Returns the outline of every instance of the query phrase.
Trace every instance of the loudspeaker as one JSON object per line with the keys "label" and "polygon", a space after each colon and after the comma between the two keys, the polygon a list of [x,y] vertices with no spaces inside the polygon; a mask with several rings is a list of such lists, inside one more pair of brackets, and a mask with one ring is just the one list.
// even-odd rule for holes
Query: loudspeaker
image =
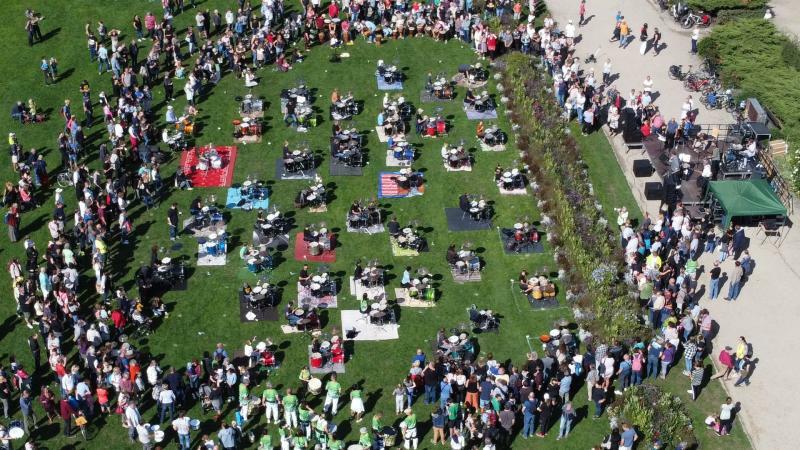
{"label": "loudspeaker", "polygon": [[636,177],[648,177],[652,174],[654,170],[649,160],[645,159],[638,159],[633,161],[633,172]]}
{"label": "loudspeaker", "polygon": [[662,183],[658,182],[646,182],[645,185],[645,197],[649,200],[656,200],[660,201],[664,199],[664,189]]}
{"label": "loudspeaker", "polygon": [[666,183],[663,187],[663,198],[666,203],[670,205],[675,205],[682,196],[682,192],[679,187],[672,183]]}

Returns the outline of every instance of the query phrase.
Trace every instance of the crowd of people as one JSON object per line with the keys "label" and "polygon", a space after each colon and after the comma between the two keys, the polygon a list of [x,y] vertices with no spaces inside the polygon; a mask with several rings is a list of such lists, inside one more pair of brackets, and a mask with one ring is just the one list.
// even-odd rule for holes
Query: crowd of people
{"label": "crowd of people", "polygon": [[[19,317],[31,331],[27,341],[34,367],[23,365],[14,355],[0,371],[0,397],[6,418],[12,411],[8,403],[15,397],[32,447],[41,418],[35,415],[32,402],[39,401],[49,422],[61,420],[65,437],[105,414],[117,414],[130,439],[151,450],[158,442],[139,410],[156,406],[159,424],[168,421],[182,449],[192,448],[192,433],[199,435],[200,449],[232,449],[249,440],[263,450],[274,448],[269,428],[256,436],[251,428],[261,408],[268,424],[276,423],[282,448],[307,448],[312,442],[333,450],[345,448],[336,424],[340,397],[349,395],[351,419],[357,423],[371,414],[371,426],[359,428],[359,445],[378,450],[393,433],[384,425],[382,412],[365,411],[363,385],[343,389],[334,375],[327,376],[322,412],[309,407],[311,374],[303,367],[296,386],[279,393],[268,381],[261,384],[258,359],[250,341],[243,345],[245,360],[237,362],[222,343],[181,367],[160,367],[156,357],[137,348],[126,338],[132,331],[169,317],[157,290],[139,276],[137,294],[129,296],[112,269],[117,245],[128,245],[137,229],[130,211],[140,203],[150,209],[169,194],[162,178],[154,87],[163,86],[165,103],[174,99],[174,80],[185,80],[183,90],[189,105],[181,118],[167,110],[168,126],[195,119],[197,106],[227,72],[252,84],[255,71],[273,63],[282,68],[304,57],[290,45],[300,41],[306,46],[351,44],[359,37],[371,43],[424,35],[441,40],[456,38],[472,45],[479,56],[493,58],[511,49],[538,56],[553,76],[558,99],[592,131],[597,124],[603,97],[613,106],[615,95],[601,95],[611,72],[609,60],[600,81],[582,72],[574,53],[574,26],[562,32],[548,16],[539,30],[534,25],[537,2],[490,1],[479,11],[469,1],[436,3],[335,1],[323,8],[317,0],[302,1],[302,13],[287,12],[281,0],[268,0],[255,7],[248,0],[225,12],[194,9],[194,24],[181,34],[173,27],[173,16],[190,11],[182,0],[162,0],[161,18],[149,11],[132,19],[133,39],[125,43],[120,30],[87,23],[85,29],[89,60],[103,76],[110,71],[111,89],[95,93],[86,79],[79,86],[83,116],[74,113],[69,98],[60,109],[63,131],[55,137],[74,197],[59,187],[50,202],[49,168],[34,148],[25,148],[15,134],[9,136],[12,167],[20,180],[6,183],[2,202],[9,208],[4,217],[11,242],[22,241],[26,260],[11,259],[7,266]],[[738,228],[717,238],[708,224],[694,225],[679,203],[653,220],[646,216],[637,230],[620,211],[621,245],[658,339],[626,345],[588,344],[583,352],[566,342],[529,355],[520,366],[467,352],[456,358],[439,338],[431,360],[421,349],[412,357],[410,369],[393,391],[403,447],[417,449],[422,437],[413,405],[419,396],[431,409],[432,442],[455,448],[508,448],[518,427],[523,439],[557,432],[557,439],[567,439],[578,413],[571,401],[583,383],[596,418],[602,415],[613,394],[652,376],[665,376],[682,355],[693,399],[699,395],[713,322],[708,312],[700,307],[696,276],[698,255],[721,245],[720,263],[731,255],[737,264],[729,276],[728,299],[735,300],[751,266]],[[26,213],[38,207],[52,208],[48,240],[40,253],[23,220]],[[741,378],[739,384],[748,384],[752,357],[746,346],[719,354]],[[198,403],[221,421],[216,437],[200,434],[186,412]],[[15,104],[11,116],[23,123],[39,121],[35,102]],[[28,10],[26,28],[30,46],[42,40],[40,14]],[[95,122],[94,108],[101,109],[106,135],[97,143],[83,135]],[[631,93],[638,114],[646,119],[651,110],[646,79],[643,94]],[[730,431],[733,408],[724,406],[714,422],[720,435]],[[43,58],[40,67],[48,84],[58,79],[57,59]],[[629,424],[620,424],[619,447],[631,448],[637,436]],[[511,24],[490,30],[488,19],[511,14]],[[229,424],[221,417],[227,402],[236,406],[235,420]],[[717,298],[720,271],[712,268],[711,299]],[[85,160],[96,151],[102,170],[90,170]],[[80,300],[85,294],[97,301],[88,311]],[[169,215],[172,238],[176,236],[177,220]],[[0,446],[7,444],[7,430],[0,428]],[[158,247],[154,247],[151,264],[158,263]]]}

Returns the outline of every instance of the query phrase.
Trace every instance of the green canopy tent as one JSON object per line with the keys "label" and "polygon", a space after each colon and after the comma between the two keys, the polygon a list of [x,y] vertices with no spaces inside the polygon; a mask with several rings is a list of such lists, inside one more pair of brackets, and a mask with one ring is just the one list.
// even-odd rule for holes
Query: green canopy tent
{"label": "green canopy tent", "polygon": [[726,229],[734,217],[786,216],[787,210],[781,202],[767,181],[760,179],[755,180],[737,181],[714,181],[710,182],[707,196],[716,201],[719,206],[724,211],[721,226]]}

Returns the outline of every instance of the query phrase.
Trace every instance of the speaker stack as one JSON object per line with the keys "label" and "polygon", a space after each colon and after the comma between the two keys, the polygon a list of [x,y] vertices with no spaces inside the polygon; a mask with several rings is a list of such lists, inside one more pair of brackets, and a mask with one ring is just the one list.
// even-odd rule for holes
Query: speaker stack
{"label": "speaker stack", "polygon": [[664,188],[661,182],[646,182],[645,185],[645,197],[649,200],[653,200],[660,201],[664,200]]}
{"label": "speaker stack", "polygon": [[654,169],[652,165],[648,159],[638,159],[633,161],[633,172],[636,177],[648,177],[653,174]]}

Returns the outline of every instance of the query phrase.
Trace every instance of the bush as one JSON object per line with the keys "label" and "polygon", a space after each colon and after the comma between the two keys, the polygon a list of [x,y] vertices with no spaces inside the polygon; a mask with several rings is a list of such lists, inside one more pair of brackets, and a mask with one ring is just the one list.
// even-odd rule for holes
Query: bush
{"label": "bush", "polygon": [[763,18],[764,12],[756,10],[734,9],[736,10],[723,10],[718,12],[716,16],[716,24],[723,24],[732,21],[745,18],[754,19]]}
{"label": "bush", "polygon": [[724,84],[736,86],[741,91],[742,97],[755,97],[780,120],[787,139],[790,143],[790,152],[788,156],[792,176],[790,182],[796,192],[800,192],[800,154],[797,150],[797,143],[800,143],[800,110],[796,107],[800,98],[800,51],[795,43],[776,29],[771,22],[761,19],[740,19],[714,27],[711,33],[700,41],[698,48],[701,55],[707,58],[716,66]]}
{"label": "bush", "polygon": [[690,418],[680,398],[663,391],[659,386],[648,384],[642,384],[628,389],[609,407],[608,415],[620,425],[624,422],[630,424],[644,439],[648,449],[658,440],[661,444],[661,448],[676,448],[677,444],[685,443],[681,448],[692,448],[696,443]]}
{"label": "bush", "polygon": [[691,8],[705,11],[714,14],[724,10],[738,10],[742,9],[747,10],[752,10],[765,9],[768,2],[767,0],[689,0],[688,4]]}

